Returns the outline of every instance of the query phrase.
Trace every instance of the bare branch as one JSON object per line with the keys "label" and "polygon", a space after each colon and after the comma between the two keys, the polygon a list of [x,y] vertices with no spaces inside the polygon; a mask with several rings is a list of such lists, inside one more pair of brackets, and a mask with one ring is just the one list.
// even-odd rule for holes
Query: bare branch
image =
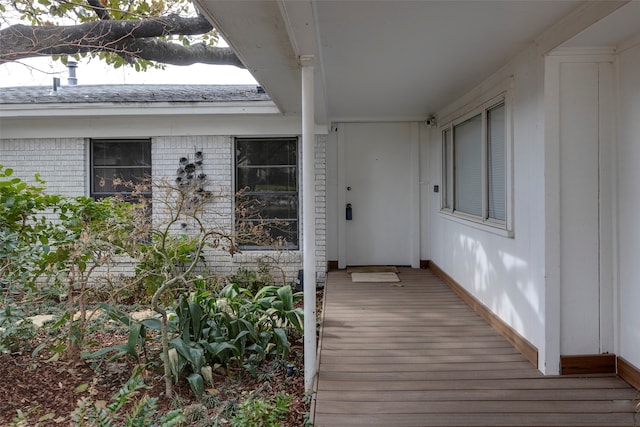
{"label": "bare branch", "polygon": [[58,55],[72,55],[80,53],[101,52],[126,53],[140,58],[169,64],[186,65],[197,63],[232,65],[245,68],[233,52],[227,48],[212,47],[201,44],[187,46],[166,42],[155,38],[172,35],[197,35],[207,33],[213,29],[210,23],[202,16],[187,18],[174,15],[150,19],[125,21],[107,19],[71,26],[29,26],[18,24],[0,30],[0,63],[8,62],[30,57]]}

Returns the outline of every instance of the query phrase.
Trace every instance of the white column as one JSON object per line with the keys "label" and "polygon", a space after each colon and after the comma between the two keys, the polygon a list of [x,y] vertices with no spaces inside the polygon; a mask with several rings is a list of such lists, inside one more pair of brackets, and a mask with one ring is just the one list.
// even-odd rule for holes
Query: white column
{"label": "white column", "polygon": [[315,125],[314,112],[314,79],[313,56],[302,56],[300,59],[302,67],[301,75],[302,79],[302,168],[303,172],[302,185],[303,209],[302,214],[303,228],[304,308],[304,352],[305,392],[312,389],[316,372],[316,260],[315,193],[315,136],[314,129]]}

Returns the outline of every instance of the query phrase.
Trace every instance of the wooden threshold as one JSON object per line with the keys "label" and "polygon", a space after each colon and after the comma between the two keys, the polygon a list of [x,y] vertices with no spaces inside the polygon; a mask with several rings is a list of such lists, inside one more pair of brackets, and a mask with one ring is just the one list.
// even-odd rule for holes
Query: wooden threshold
{"label": "wooden threshold", "polygon": [[338,261],[333,261],[329,260],[328,262],[327,260],[327,271],[336,271],[339,269],[338,265]]}
{"label": "wooden threshold", "polygon": [[560,375],[583,375],[606,374],[616,374],[616,356],[613,354],[597,354],[593,355],[560,355]]}
{"label": "wooden threshold", "polygon": [[478,314],[494,328],[526,358],[534,367],[538,367],[538,349],[492,312],[483,304],[467,291],[452,278],[435,264],[431,261],[428,261],[428,267],[459,296],[466,303]]}

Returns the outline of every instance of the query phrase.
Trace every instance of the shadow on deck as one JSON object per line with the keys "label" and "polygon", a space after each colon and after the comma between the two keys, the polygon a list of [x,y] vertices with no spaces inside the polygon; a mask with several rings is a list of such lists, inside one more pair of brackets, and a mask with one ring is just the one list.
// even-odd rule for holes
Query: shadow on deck
{"label": "shadow on deck", "polygon": [[544,376],[536,369],[496,331],[474,312],[445,284],[429,270],[400,269],[401,283],[352,283],[347,272],[329,272],[325,296],[324,317],[319,349],[319,371],[316,386],[314,421],[316,427],[365,426],[623,426],[634,426],[634,401],[639,393],[622,380],[613,376],[588,377]]}

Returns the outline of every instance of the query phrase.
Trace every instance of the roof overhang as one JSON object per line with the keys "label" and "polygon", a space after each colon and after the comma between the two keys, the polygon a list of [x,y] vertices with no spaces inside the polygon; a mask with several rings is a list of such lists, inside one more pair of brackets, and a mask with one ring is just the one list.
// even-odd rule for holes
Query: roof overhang
{"label": "roof overhang", "polygon": [[208,17],[284,114],[301,114],[300,58],[307,55],[315,58],[315,99],[316,123],[323,124],[333,121],[407,121],[422,120],[478,85],[525,48],[535,46],[539,54],[545,54],[630,2],[625,1],[539,1],[535,0],[417,1],[368,0],[354,1],[290,0],[250,0],[244,1],[194,0],[198,7]]}

